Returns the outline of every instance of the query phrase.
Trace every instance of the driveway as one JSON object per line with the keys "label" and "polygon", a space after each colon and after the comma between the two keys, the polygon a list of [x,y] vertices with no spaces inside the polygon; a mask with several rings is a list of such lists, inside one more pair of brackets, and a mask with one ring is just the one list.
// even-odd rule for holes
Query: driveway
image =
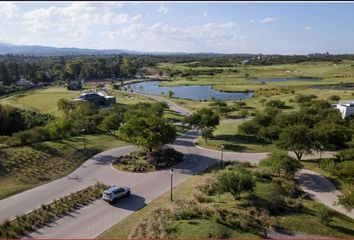
{"label": "driveway", "polygon": [[[110,205],[103,201],[99,200],[62,218],[35,232],[31,233],[28,237],[41,238],[94,238],[113,225],[144,206],[170,189],[170,179],[169,170],[146,173],[130,173],[117,171],[111,167],[112,160],[119,156],[124,155],[137,149],[133,146],[125,146],[103,152],[92,157],[76,170],[67,176],[52,182],[10,197],[0,201],[0,221],[13,218],[17,215],[29,212],[37,208],[42,204],[49,203],[54,200],[91,185],[98,181],[111,185],[122,185],[129,186],[132,190],[132,195],[114,205]],[[174,186],[178,185],[189,177],[200,172],[219,161],[221,155],[219,151],[204,149],[193,144],[197,136],[197,131],[190,131],[185,135],[180,137],[170,146],[185,154],[185,161],[175,166]],[[306,191],[313,195],[316,200],[321,201],[328,206],[333,208],[332,200],[336,199],[337,192],[332,189],[323,190],[313,189],[319,184],[323,184],[322,179],[319,183],[313,179],[317,178],[326,179],[311,172],[307,172],[306,178],[300,173],[299,180]],[[268,153],[246,153],[224,152],[224,160],[238,160],[247,161],[255,164],[266,157]],[[156,96],[148,96],[159,101],[164,101],[173,109],[185,115],[190,113],[170,101]],[[305,184],[311,180],[315,181],[315,185]],[[324,195],[322,191],[326,191],[328,195]],[[342,212],[342,208],[337,210]]]}

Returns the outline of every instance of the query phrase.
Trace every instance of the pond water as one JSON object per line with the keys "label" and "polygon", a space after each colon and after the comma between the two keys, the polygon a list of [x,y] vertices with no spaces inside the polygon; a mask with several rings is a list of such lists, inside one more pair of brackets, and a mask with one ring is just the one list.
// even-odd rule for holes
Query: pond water
{"label": "pond water", "polygon": [[291,78],[266,78],[256,79],[252,81],[263,83],[262,82],[268,83],[266,82],[279,82],[296,81],[319,81],[320,79],[321,78],[309,77],[293,77]]}
{"label": "pond water", "polygon": [[254,92],[224,92],[215,90],[209,85],[199,85],[183,86],[165,87],[161,87],[157,85],[162,81],[147,81],[143,82],[128,84],[124,87],[130,87],[135,92],[142,92],[157,95],[164,93],[166,94],[169,90],[173,92],[173,97],[186,99],[197,100],[208,100],[212,97],[219,100],[237,100],[252,97]]}
{"label": "pond water", "polygon": [[318,85],[314,85],[310,87],[318,89],[341,90],[354,90],[354,83],[343,83],[339,84],[334,84]]}

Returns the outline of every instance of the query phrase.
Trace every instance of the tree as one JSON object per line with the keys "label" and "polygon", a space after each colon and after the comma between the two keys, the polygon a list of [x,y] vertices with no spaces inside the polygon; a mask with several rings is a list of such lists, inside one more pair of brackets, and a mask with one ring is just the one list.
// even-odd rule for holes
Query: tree
{"label": "tree", "polygon": [[239,167],[229,170],[229,169],[221,171],[217,177],[217,181],[218,189],[219,189],[221,193],[229,192],[233,195],[235,199],[239,199],[241,193],[244,192],[251,192],[254,190],[255,186],[255,182],[251,174],[243,167]]}
{"label": "tree", "polygon": [[219,124],[220,120],[220,116],[210,109],[206,108],[202,108],[196,112],[191,115],[186,117],[184,120],[187,124],[192,127],[196,127],[197,129],[202,131],[202,135],[205,141],[207,142],[207,140],[212,134],[218,124]]}
{"label": "tree", "polygon": [[295,101],[300,105],[305,105],[312,101],[312,100],[317,98],[317,96],[313,95],[298,95],[297,97],[296,95]]}
{"label": "tree", "polygon": [[1,62],[0,65],[0,82],[3,82],[4,85],[10,85],[12,82],[12,80],[10,76],[7,68],[5,64],[3,63],[5,62]]}
{"label": "tree", "polygon": [[289,156],[287,152],[283,151],[274,151],[265,159],[260,162],[259,166],[264,168],[269,169],[272,175],[279,176],[283,175],[287,178],[294,178],[296,172],[302,168],[303,167],[301,163],[297,160]]}
{"label": "tree", "polygon": [[285,108],[285,102],[280,100],[270,100],[266,102],[265,105],[271,107],[279,108],[281,109]]}
{"label": "tree", "polygon": [[82,68],[82,62],[79,60],[73,60],[68,62],[67,62],[65,66],[65,71],[70,74],[70,75],[75,77],[75,80],[78,80],[78,77]]}
{"label": "tree", "polygon": [[331,122],[324,122],[317,124],[314,129],[314,135],[315,139],[314,144],[314,149],[318,151],[320,154],[320,160],[321,158],[322,152],[328,150],[334,150],[338,148],[342,148],[346,146],[346,142],[350,140],[351,138],[351,131],[345,126],[341,125]]}
{"label": "tree", "polygon": [[208,128],[204,128],[201,130],[201,134],[202,138],[204,138],[206,144],[207,144],[207,140],[213,136],[213,134],[214,128],[210,127]]}
{"label": "tree", "polygon": [[120,114],[115,112],[112,112],[110,113],[104,117],[99,127],[104,131],[105,131],[113,135],[115,135],[115,130],[116,132],[119,128],[123,120],[123,118]]}
{"label": "tree", "polygon": [[327,99],[332,102],[337,102],[341,99],[340,96],[336,95],[332,95]]}
{"label": "tree", "polygon": [[174,96],[174,92],[170,90],[167,92],[167,96],[170,98],[172,98]]}
{"label": "tree", "polygon": [[249,111],[245,109],[244,109],[239,112],[239,116],[244,120],[249,114]]}
{"label": "tree", "polygon": [[290,126],[283,130],[279,137],[279,141],[278,141],[277,145],[281,148],[288,151],[293,151],[297,157],[298,160],[302,160],[301,159],[304,154],[309,154],[311,153],[313,148],[314,148],[314,137],[313,130],[311,129],[307,126],[303,124],[299,124],[301,125],[296,125]]}
{"label": "tree", "polygon": [[68,116],[69,112],[74,109],[75,106],[74,106],[73,102],[69,101],[68,99],[62,98],[58,100],[57,105],[58,109],[63,112],[65,116]]}
{"label": "tree", "polygon": [[338,163],[335,168],[335,175],[339,176],[344,182],[348,183],[350,189],[352,184],[354,181],[354,161],[344,161],[339,163]]}
{"label": "tree", "polygon": [[260,102],[262,106],[264,106],[267,100],[263,98],[258,101]]}
{"label": "tree", "polygon": [[160,148],[162,144],[170,143],[174,141],[176,137],[176,128],[165,119],[155,115],[149,114],[151,115],[131,117],[123,124],[121,126],[119,130],[119,134],[123,137],[122,138],[143,148],[151,152],[155,149]]}

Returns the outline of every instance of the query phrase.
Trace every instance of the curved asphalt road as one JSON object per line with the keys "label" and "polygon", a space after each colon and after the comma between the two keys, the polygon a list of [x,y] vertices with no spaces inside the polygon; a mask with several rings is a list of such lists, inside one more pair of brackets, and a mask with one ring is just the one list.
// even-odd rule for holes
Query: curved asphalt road
{"label": "curved asphalt road", "polygon": [[[17,215],[32,211],[42,204],[51,202],[55,199],[62,197],[87,186],[93,185],[97,180],[112,185],[123,185],[131,187],[132,191],[131,197],[123,199],[114,205],[110,205],[103,201],[99,200],[68,215],[29,235],[29,237],[42,238],[94,238],[107,229],[133,212],[143,207],[148,203],[170,189],[170,179],[169,170],[146,173],[135,173],[119,172],[111,167],[112,160],[119,156],[124,155],[137,149],[133,146],[127,146],[109,150],[96,155],[89,159],[81,166],[71,174],[55,181],[21,193],[0,201],[0,221],[13,218]],[[182,182],[190,176],[198,173],[219,161],[221,152],[201,148],[194,145],[197,135],[197,131],[191,131],[179,138],[170,146],[185,154],[185,161],[175,166],[174,186]],[[353,218],[353,214],[346,213],[344,209],[331,205],[337,194],[333,185],[327,179],[307,170],[303,170],[299,176],[299,180],[306,191],[310,193],[313,198]],[[256,163],[266,157],[268,153],[244,153],[224,152],[224,160],[241,160]],[[160,97],[144,95],[166,103],[173,109],[185,115],[190,113],[173,103]]]}

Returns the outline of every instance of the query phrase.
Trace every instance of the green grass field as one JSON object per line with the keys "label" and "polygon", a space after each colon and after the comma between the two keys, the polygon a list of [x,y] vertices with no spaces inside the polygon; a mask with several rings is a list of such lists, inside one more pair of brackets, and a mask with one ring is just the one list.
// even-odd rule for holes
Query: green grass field
{"label": "green grass field", "polygon": [[252,139],[248,139],[243,136],[238,134],[238,126],[243,123],[242,119],[241,121],[229,122],[225,122],[227,123],[222,122],[217,128],[213,134],[214,136],[205,143],[204,139],[200,137],[198,138],[197,143],[200,146],[213,149],[220,150],[220,146],[224,145],[226,151],[249,152],[271,152],[277,147],[273,144],[262,144],[256,141],[252,141]]}
{"label": "green grass field", "polygon": [[69,138],[58,142],[45,142],[37,143],[26,146],[0,149],[0,199],[7,197],[14,194],[54,180],[67,175],[73,171],[91,156],[97,153],[111,148],[123,146],[128,144],[112,136],[104,135],[87,135],[86,138],[87,153],[84,152],[83,137],[81,136]]}
{"label": "green grass field", "polygon": [[[63,87],[51,87],[49,88],[36,90],[25,93],[20,94],[11,96],[0,100],[0,104],[8,104],[16,107],[23,108],[44,113],[50,113],[57,117],[60,113],[57,108],[57,101],[61,98],[71,99],[80,95],[80,91],[70,91]],[[109,93],[116,97],[117,103],[128,104],[134,104],[140,102],[152,102],[152,100],[147,100],[146,98],[129,94],[122,93],[114,91],[109,91]]]}
{"label": "green grass field", "polygon": [[[336,237],[351,237],[354,233],[354,221],[343,215],[332,211],[333,217],[333,221],[327,226],[320,224],[314,210],[320,205],[312,200],[300,199],[303,208],[298,213],[293,211],[281,213],[275,215],[278,220],[280,228],[288,230],[307,234]],[[229,238],[260,238],[253,233],[240,231],[219,223],[212,218],[205,219],[194,218],[190,220],[184,220],[178,221],[175,234],[177,238],[209,238],[211,233],[215,236],[221,237],[226,232]],[[170,201],[170,193],[167,192],[150,203],[145,207],[133,213],[100,235],[98,238],[103,239],[124,238],[128,238],[131,232],[141,219],[147,216],[155,209],[159,207],[168,208],[173,208],[174,203]],[[191,199],[196,186],[200,184],[205,179],[209,177],[211,173],[204,173],[199,175],[193,176],[188,179],[173,189],[174,193],[174,201]],[[235,201],[231,194],[227,193],[213,196],[212,205],[231,210],[235,208],[243,208],[244,201]],[[262,199],[273,199],[274,195],[278,190],[276,184],[270,180],[268,181],[257,181],[255,195]]]}

